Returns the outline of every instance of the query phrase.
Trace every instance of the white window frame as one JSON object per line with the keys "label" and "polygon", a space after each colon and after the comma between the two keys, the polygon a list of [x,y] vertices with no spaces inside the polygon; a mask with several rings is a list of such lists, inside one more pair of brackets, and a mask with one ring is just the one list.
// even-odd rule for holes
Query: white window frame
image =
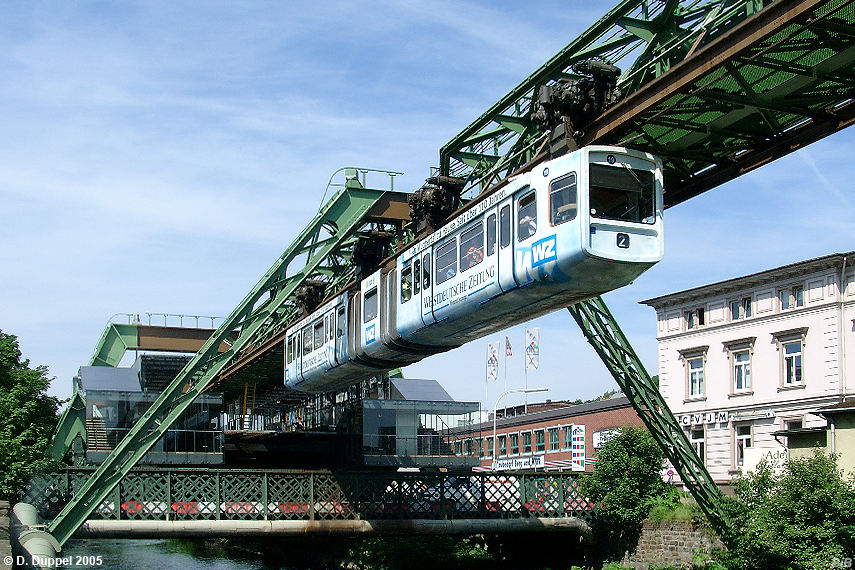
{"label": "white window frame", "polygon": [[[687,435],[691,445],[703,463],[706,464],[706,457],[705,453],[706,449],[706,427],[702,425],[698,427],[690,426],[687,430]],[[701,435],[699,439],[695,437],[696,432],[700,432]]]}
{"label": "white window frame", "polygon": [[[753,423],[749,422],[743,423],[735,423],[733,431],[734,443],[733,465],[735,469],[740,469],[744,463],[744,451],[746,448],[753,447],[754,434]],[[748,427],[748,433],[747,435],[739,433],[740,428],[744,428]],[[742,442],[742,457],[740,461],[740,441],[744,442],[747,441],[747,445]]]}
{"label": "white window frame", "polygon": [[706,312],[705,307],[696,307],[684,311],[684,322],[686,331],[695,330],[706,326]]}
{"label": "white window frame", "polygon": [[[679,351],[685,370],[685,397],[684,402],[697,401],[705,400],[707,396],[706,387],[706,374],[708,345]],[[701,360],[700,377],[700,383],[702,388],[699,394],[692,394],[692,376],[693,376],[691,364],[697,360]]]}
{"label": "white window frame", "polygon": [[[754,344],[757,337],[749,337],[723,343],[724,347],[727,352],[730,378],[730,390],[729,397],[744,395],[749,395],[754,393],[754,385],[751,371],[752,372],[754,357]],[[748,387],[738,388],[737,383],[737,354],[748,353],[748,360],[742,368],[747,368],[749,378]]]}
{"label": "white window frame", "polygon": [[[808,327],[773,333],[771,333],[776,343],[779,354],[779,384],[778,391],[803,388],[805,387],[806,377],[805,357],[806,351],[806,338]],[[797,355],[793,355],[793,357],[798,357],[800,362],[800,377],[798,381],[792,382],[787,382],[789,364],[788,361],[790,357],[785,350],[787,346],[796,342],[800,343],[800,350]]]}

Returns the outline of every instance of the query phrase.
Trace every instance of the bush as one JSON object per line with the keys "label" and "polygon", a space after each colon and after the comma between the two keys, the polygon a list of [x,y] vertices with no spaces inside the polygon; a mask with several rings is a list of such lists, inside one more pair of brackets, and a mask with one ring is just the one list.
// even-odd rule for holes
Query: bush
{"label": "bush", "polygon": [[732,534],[725,540],[730,550],[718,556],[729,568],[780,569],[803,569],[830,568],[834,560],[853,556],[855,552],[855,478],[846,479],[837,467],[836,458],[817,449],[812,457],[789,460],[778,475],[763,461],[755,471],[740,478],[735,485],[735,497],[725,498],[725,506],[734,524]]}
{"label": "bush", "polygon": [[664,459],[664,455],[657,444],[646,430],[632,426],[623,426],[599,451],[596,471],[582,479],[582,492],[597,504],[597,516],[594,525],[599,544],[597,556],[607,560],[621,558],[627,549],[633,549],[637,543],[643,521],[655,504],[670,501],[674,504],[679,503],[678,499],[670,499],[672,487],[663,481],[660,472]]}

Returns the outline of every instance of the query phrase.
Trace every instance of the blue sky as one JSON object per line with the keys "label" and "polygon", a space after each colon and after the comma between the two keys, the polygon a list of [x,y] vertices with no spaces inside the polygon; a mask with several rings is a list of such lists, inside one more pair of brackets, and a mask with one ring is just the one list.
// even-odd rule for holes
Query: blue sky
{"label": "blue sky", "polygon": [[[338,167],[355,166],[404,171],[395,188],[414,191],[438,161],[438,148],[613,6],[611,2],[423,2],[72,2],[14,3],[6,6],[0,28],[0,105],[4,110],[0,156],[0,329],[17,335],[26,358],[49,367],[54,395],[68,396],[76,369],[87,362],[109,317],[118,312],[228,315],[317,210],[327,180]],[[855,133],[851,128],[666,212],[666,259],[626,288],[605,297],[650,370],[656,372],[655,312],[638,300],[855,247],[855,208],[851,191]],[[565,310],[528,324],[541,327],[542,368],[529,374],[529,386],[549,386],[548,398],[590,398],[616,386]],[[485,341],[504,338],[496,335],[406,368],[406,376],[437,378],[456,399],[484,400]],[[522,387],[524,325],[507,331],[516,353],[508,362],[508,386]],[[489,387],[489,408],[505,384],[501,381]]]}

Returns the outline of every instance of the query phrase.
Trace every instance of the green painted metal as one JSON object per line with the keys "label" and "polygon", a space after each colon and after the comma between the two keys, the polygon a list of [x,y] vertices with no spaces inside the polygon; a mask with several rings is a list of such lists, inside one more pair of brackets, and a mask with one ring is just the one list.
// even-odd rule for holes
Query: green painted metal
{"label": "green painted metal", "polygon": [[681,61],[698,41],[706,42],[722,33],[755,11],[754,3],[741,0],[682,0],[624,0],[538,69],[446,144],[440,150],[440,170],[442,174],[464,177],[471,181],[480,180],[483,188],[502,179],[535,157],[546,136],[530,120],[532,101],[539,86],[575,76],[571,68],[575,63],[594,58],[622,67],[624,71],[619,84],[624,93],[632,92],[640,86],[665,73],[677,62]]}
{"label": "green painted metal", "polygon": [[[500,181],[528,163],[546,158],[546,136],[529,119],[538,87],[572,77],[572,65],[594,57],[624,69],[617,83],[625,97],[585,129],[579,144],[616,144],[648,151],[664,158],[667,207],[679,203],[855,122],[855,103],[851,100],[855,82],[855,11],[852,0],[629,0],[618,5],[440,149],[440,173],[462,177],[485,188]],[[675,85],[674,78],[691,66],[697,71],[685,84]],[[517,118],[516,129],[507,125],[508,116]]]}
{"label": "green painted metal", "polygon": [[[352,268],[337,267],[342,261],[343,249],[364,226],[363,217],[387,191],[363,188],[361,184],[348,184],[334,195],[203,346],[87,481],[51,524],[48,530],[63,545],[97,506],[113,491],[121,480],[197,396],[212,384],[218,373],[239,356],[241,352],[262,342],[286,326],[288,318],[298,310],[293,300],[294,291],[307,279],[326,279],[334,288]],[[231,347],[219,355],[217,349],[223,341]],[[329,273],[318,274],[318,269],[327,268]]]}
{"label": "green painted metal", "polygon": [[85,400],[81,391],[76,391],[64,410],[56,427],[45,453],[46,456],[56,461],[62,461],[70,451],[74,450],[76,455],[82,455],[87,435],[85,422],[86,416],[86,409]]}
{"label": "green painted metal", "polygon": [[[299,472],[280,470],[135,469],[128,472],[112,494],[91,512],[89,520],[269,520],[494,519],[576,517],[590,522],[595,506],[583,496],[580,486],[581,474],[568,472],[558,473],[513,472],[493,473],[400,473],[385,471]],[[82,484],[94,474],[88,469],[68,469],[63,472],[44,475],[34,481],[24,499],[36,506],[45,521],[57,517],[60,505],[73,500],[83,491]]]}
{"label": "green painted metal", "polygon": [[138,331],[138,325],[134,323],[124,324],[111,322],[106,326],[88,366],[105,366],[114,367],[118,365],[126,351],[139,348]]}
{"label": "green painted metal", "polygon": [[568,307],[569,311],[632,405],[636,412],[679,474],[683,482],[718,533],[725,539],[729,534],[729,522],[721,506],[722,495],[708,471],[690,443],[686,435],[665,401],[657,385],[651,378],[600,296]]}

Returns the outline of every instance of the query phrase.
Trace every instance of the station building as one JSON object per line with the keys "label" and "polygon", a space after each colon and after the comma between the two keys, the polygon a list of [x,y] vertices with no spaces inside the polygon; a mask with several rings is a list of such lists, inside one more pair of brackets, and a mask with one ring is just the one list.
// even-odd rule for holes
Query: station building
{"label": "station building", "polygon": [[787,432],[823,431],[829,423],[822,411],[855,396],[855,252],[838,253],[642,301],[656,310],[660,391],[717,483],[726,483],[744,468],[748,468],[764,453],[777,453],[786,447]]}
{"label": "station building", "polygon": [[642,422],[625,396],[616,396],[606,400],[556,407],[554,403],[538,404],[528,404],[530,412],[496,418],[495,427],[496,434],[494,446],[493,421],[479,423],[456,430],[453,439],[455,454],[466,456],[470,450],[480,457],[480,466],[475,469],[490,469],[495,465],[501,470],[527,469],[531,468],[552,470],[593,472],[595,466],[597,451],[617,428],[626,425],[643,426]]}

